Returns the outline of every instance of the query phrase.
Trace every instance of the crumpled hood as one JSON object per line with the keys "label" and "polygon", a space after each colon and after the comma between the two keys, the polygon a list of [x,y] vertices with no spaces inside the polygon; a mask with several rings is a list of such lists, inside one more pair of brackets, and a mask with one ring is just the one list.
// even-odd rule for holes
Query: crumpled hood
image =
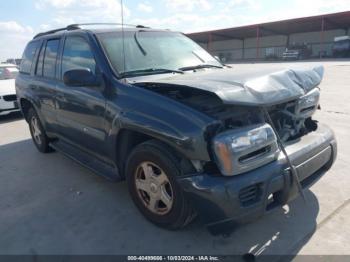
{"label": "crumpled hood", "polygon": [[322,66],[317,66],[310,68],[303,68],[303,67],[284,69],[273,67],[267,69],[259,70],[252,65],[250,69],[238,69],[234,68],[224,69],[216,69],[176,75],[171,76],[167,75],[157,75],[127,79],[131,84],[146,83],[154,83],[186,86],[214,93],[226,104],[249,105],[254,106],[269,105],[281,103],[297,98],[303,95],[320,84],[322,79],[324,70]]}
{"label": "crumpled hood", "polygon": [[16,94],[15,85],[15,80],[13,79],[8,79],[6,80],[0,80],[0,96],[9,95],[11,95]]}

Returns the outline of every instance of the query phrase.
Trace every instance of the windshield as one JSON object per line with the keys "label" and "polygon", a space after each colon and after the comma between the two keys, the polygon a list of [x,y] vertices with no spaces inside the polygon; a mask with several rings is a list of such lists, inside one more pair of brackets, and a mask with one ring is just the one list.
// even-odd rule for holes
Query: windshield
{"label": "windshield", "polygon": [[222,65],[213,57],[197,44],[182,34],[173,32],[137,31],[126,31],[124,34],[125,68],[124,67],[123,47],[122,32],[104,33],[97,35],[101,42],[112,65],[117,72],[123,76],[133,76],[160,73],[162,72],[167,73],[170,69],[175,73],[183,68],[205,65],[208,67],[222,67]]}
{"label": "windshield", "polygon": [[0,65],[0,80],[15,79],[18,73],[18,69],[15,67],[1,67]]}

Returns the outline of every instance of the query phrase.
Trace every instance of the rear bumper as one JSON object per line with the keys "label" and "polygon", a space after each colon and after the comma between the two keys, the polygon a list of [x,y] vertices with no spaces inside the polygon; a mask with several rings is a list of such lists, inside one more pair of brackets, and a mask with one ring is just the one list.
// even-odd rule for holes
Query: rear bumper
{"label": "rear bumper", "polygon": [[[225,177],[220,175],[206,174],[200,174],[179,179],[179,183],[192,201],[195,208],[202,219],[212,233],[220,233],[238,224],[251,221],[263,215],[265,212],[274,207],[283,205],[292,200],[298,196],[298,192],[296,183],[290,172],[284,156],[281,153],[279,159],[266,165],[246,173],[232,177]],[[330,167],[336,157],[337,151],[337,144],[333,133],[331,129],[324,125],[319,125],[317,130],[306,135],[290,144],[286,145],[286,150],[294,166],[297,167],[299,177],[304,187],[313,182],[323,174],[322,170]],[[268,198],[272,193],[273,197]]]}

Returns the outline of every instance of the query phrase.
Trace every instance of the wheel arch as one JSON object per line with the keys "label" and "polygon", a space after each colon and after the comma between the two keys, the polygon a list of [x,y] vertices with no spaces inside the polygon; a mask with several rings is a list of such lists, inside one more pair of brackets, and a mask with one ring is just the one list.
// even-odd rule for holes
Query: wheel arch
{"label": "wheel arch", "polygon": [[125,179],[125,166],[127,159],[133,148],[139,144],[148,140],[152,139],[153,138],[149,136],[140,132],[135,131],[128,129],[123,129],[118,132],[118,134],[115,147],[116,147],[116,163],[120,172],[121,177]]}
{"label": "wheel arch", "polygon": [[24,98],[20,98],[20,105],[21,111],[26,121],[28,122],[28,116],[27,118],[29,110],[31,108],[32,108],[36,110],[34,105],[33,102],[28,99]]}
{"label": "wheel arch", "polygon": [[139,145],[147,141],[156,141],[158,145],[164,148],[170,152],[176,157],[183,168],[185,170],[188,172],[195,172],[193,165],[190,160],[173,147],[159,139],[144,133],[137,131],[129,129],[124,128],[119,131],[116,141],[116,162],[122,178],[125,179],[125,175],[126,165],[128,158],[133,149]]}
{"label": "wheel arch", "polygon": [[35,100],[28,97],[23,97],[19,99],[20,106],[22,114],[26,121],[28,122],[28,113],[31,108],[34,109],[38,116],[41,123],[46,130],[46,122],[44,117],[40,109],[40,104],[36,103]]}

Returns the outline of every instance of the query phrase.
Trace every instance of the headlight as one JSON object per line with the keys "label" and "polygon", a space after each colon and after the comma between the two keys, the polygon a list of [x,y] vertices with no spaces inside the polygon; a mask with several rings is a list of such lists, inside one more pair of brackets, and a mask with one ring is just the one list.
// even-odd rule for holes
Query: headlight
{"label": "headlight", "polygon": [[311,116],[316,110],[319,102],[320,96],[320,91],[318,88],[314,88],[314,89],[310,91],[306,94],[303,96],[299,98],[296,110],[296,115],[297,115],[302,118],[306,118]]}
{"label": "headlight", "polygon": [[226,176],[230,176],[240,174],[256,168],[277,159],[279,151],[274,132],[269,124],[260,124],[227,131],[216,136],[213,141],[213,146],[215,158],[218,166],[222,174]]}
{"label": "headlight", "polygon": [[318,104],[318,103],[320,96],[320,90],[317,88],[315,88],[303,96],[299,98],[299,104],[304,105],[313,105]]}

